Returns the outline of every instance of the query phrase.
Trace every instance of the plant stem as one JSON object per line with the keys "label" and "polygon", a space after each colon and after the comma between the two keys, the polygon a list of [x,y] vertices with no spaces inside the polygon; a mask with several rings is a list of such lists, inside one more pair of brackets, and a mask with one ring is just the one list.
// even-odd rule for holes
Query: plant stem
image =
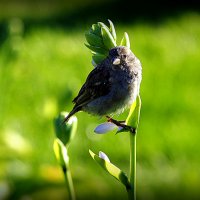
{"label": "plant stem", "polygon": [[129,200],[136,200],[136,133],[134,133],[130,132],[130,178],[131,188],[127,190],[128,194],[128,196]]}
{"label": "plant stem", "polygon": [[141,105],[141,99],[139,95],[138,96],[136,100],[136,104],[133,112],[132,110],[132,113],[130,109],[130,115],[129,113],[127,124],[133,124],[131,125],[135,128],[130,129],[130,166],[130,176],[129,180],[131,185],[130,189],[127,189],[129,200],[136,200],[136,135],[139,122]]}
{"label": "plant stem", "polygon": [[63,167],[63,171],[65,179],[66,184],[68,189],[69,195],[69,200],[74,200],[76,199],[75,194],[73,183],[71,173],[69,169],[69,164],[67,167]]}

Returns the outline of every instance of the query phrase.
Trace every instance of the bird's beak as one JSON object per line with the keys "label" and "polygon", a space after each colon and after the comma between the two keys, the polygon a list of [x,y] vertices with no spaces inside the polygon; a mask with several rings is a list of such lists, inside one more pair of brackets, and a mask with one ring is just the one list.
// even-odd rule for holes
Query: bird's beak
{"label": "bird's beak", "polygon": [[120,63],[120,59],[118,58],[114,58],[113,63],[113,65],[119,65]]}

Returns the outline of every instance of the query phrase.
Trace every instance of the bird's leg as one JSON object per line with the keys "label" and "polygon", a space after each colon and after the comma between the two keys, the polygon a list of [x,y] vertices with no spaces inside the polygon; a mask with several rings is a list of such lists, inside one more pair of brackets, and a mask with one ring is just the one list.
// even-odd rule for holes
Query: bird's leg
{"label": "bird's leg", "polygon": [[125,124],[125,121],[118,121],[108,116],[106,116],[108,122],[110,122],[118,126],[130,131],[130,132],[135,134],[136,129],[132,127]]}
{"label": "bird's leg", "polygon": [[124,127],[125,125],[125,121],[118,121],[108,116],[106,116],[108,122],[110,122],[118,126]]}

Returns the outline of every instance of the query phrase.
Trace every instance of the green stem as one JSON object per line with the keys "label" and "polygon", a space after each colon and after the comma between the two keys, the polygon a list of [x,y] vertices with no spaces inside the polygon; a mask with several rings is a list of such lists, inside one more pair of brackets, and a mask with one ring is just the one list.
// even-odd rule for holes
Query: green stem
{"label": "green stem", "polygon": [[130,178],[131,188],[127,189],[128,195],[129,200],[136,200],[136,133],[131,133],[130,131]]}
{"label": "green stem", "polygon": [[[129,126],[131,124],[133,128],[129,130],[130,134],[130,179],[129,177],[131,186],[130,189],[127,189],[129,200],[136,200],[136,138],[137,128],[139,123],[141,104],[141,99],[139,95],[138,96],[135,103],[135,107],[131,108],[130,111],[128,118],[127,123]],[[133,105],[134,107],[134,104]]]}
{"label": "green stem", "polygon": [[63,171],[65,179],[66,184],[69,192],[69,200],[74,200],[76,199],[75,194],[73,183],[71,173],[69,169],[69,164],[67,167],[63,167]]}

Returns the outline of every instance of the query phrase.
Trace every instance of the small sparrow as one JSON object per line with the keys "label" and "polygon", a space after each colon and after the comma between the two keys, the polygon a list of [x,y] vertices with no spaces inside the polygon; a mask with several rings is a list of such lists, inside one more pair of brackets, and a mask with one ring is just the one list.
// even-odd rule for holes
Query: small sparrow
{"label": "small sparrow", "polygon": [[117,47],[113,48],[109,51],[109,55],[99,64],[91,71],[86,80],[86,81],[80,90],[76,98],[74,98],[73,103],[75,104],[72,110],[64,120],[65,123],[69,118],[77,112],[84,111],[93,115],[101,116],[105,116],[110,115],[116,113],[120,113],[124,111],[124,109],[130,107],[135,100],[139,92],[140,84],[142,77],[142,69],[141,64],[139,60],[132,52],[128,47],[122,46]]}

